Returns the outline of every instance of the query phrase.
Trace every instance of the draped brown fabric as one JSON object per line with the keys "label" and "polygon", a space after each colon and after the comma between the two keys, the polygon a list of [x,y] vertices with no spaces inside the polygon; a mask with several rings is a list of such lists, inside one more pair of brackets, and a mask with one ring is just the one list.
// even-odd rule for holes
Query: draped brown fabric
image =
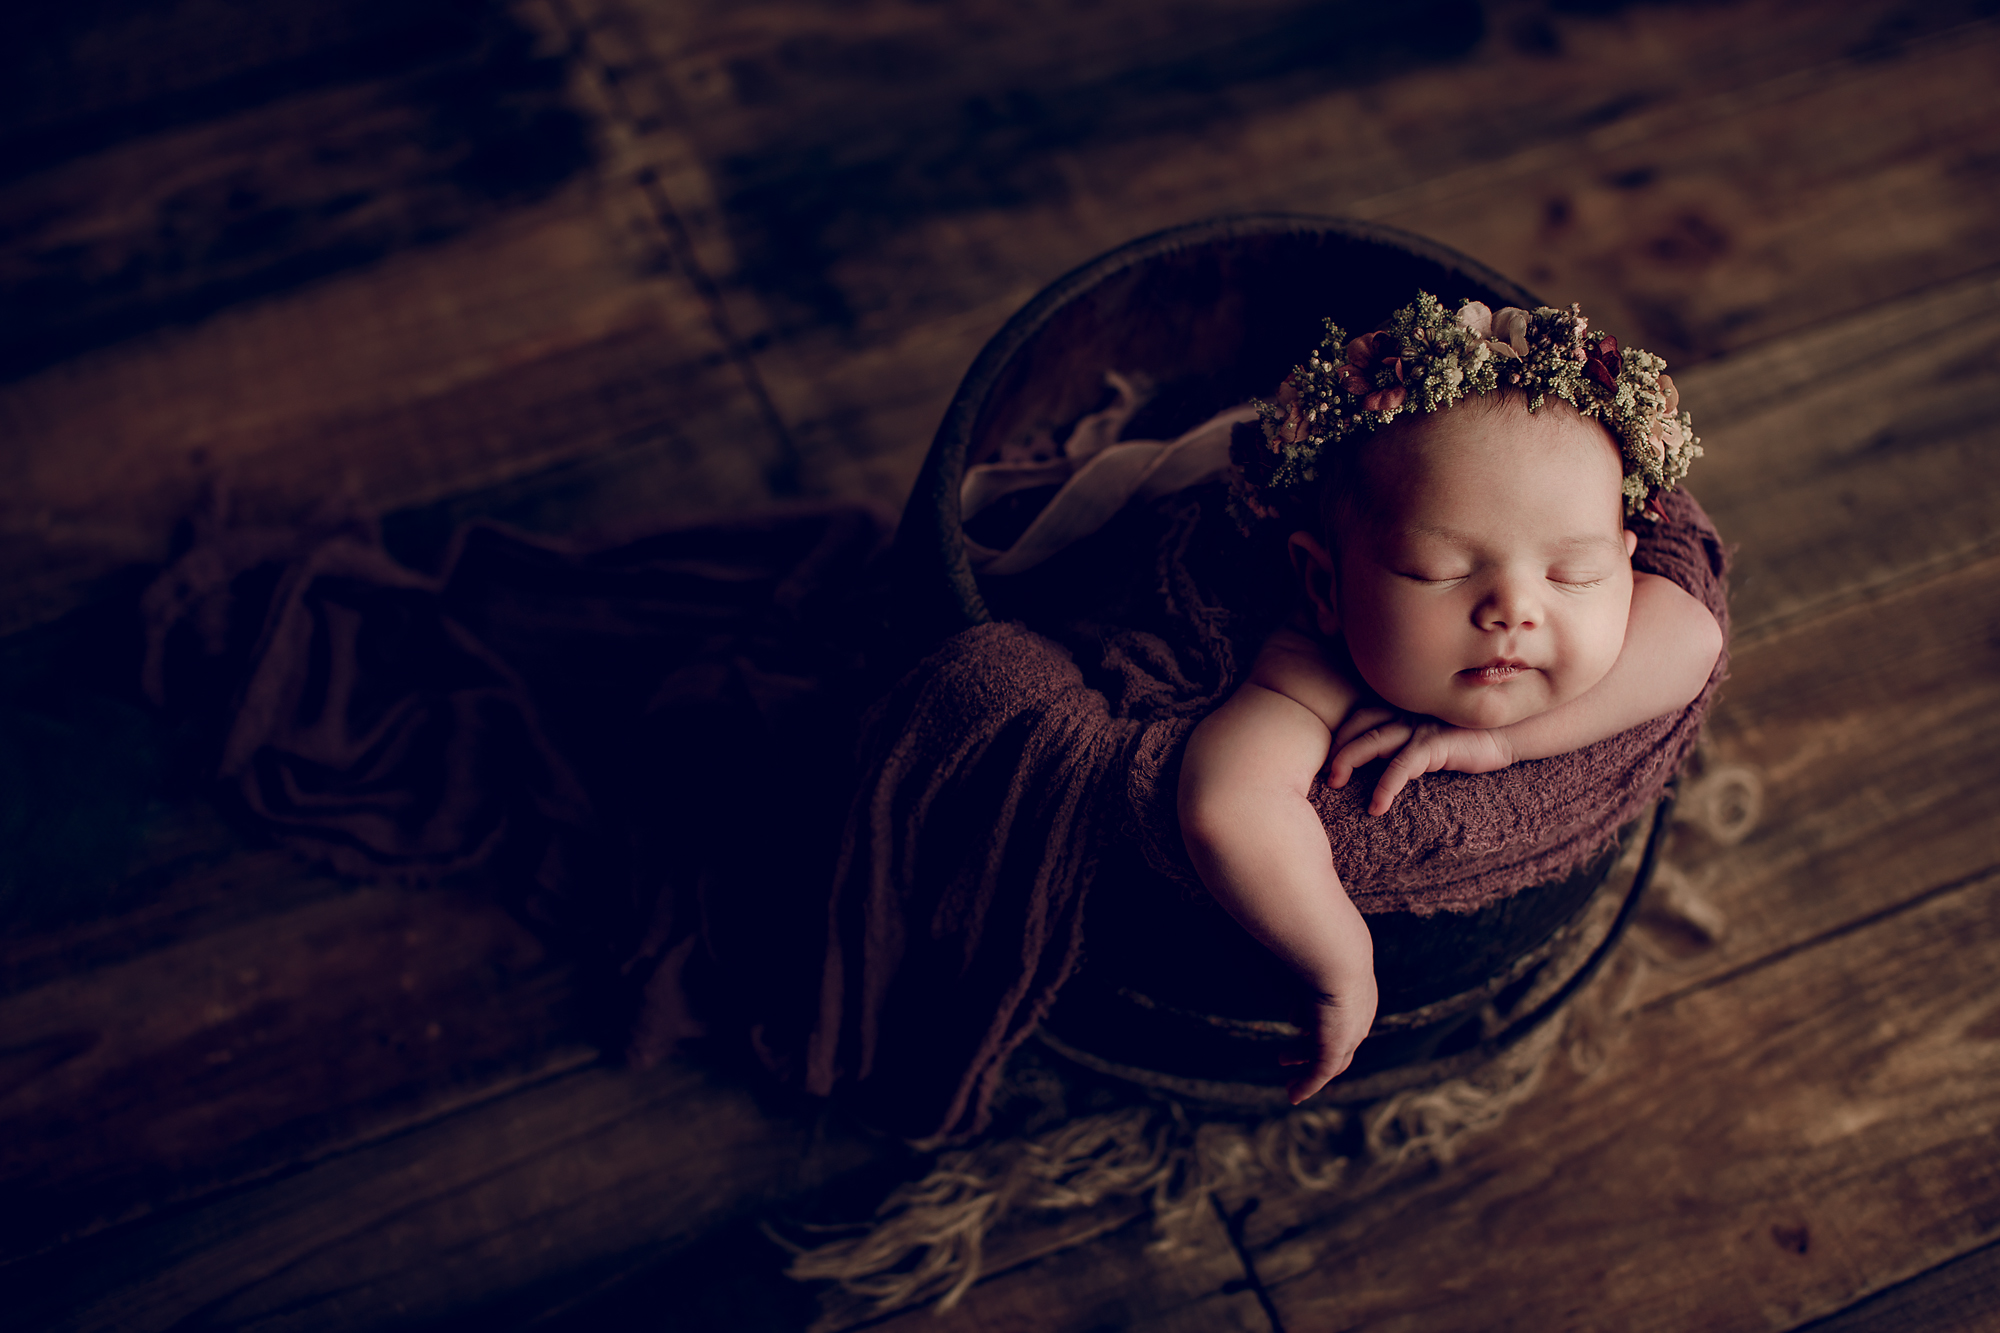
{"label": "draped brown fabric", "polygon": [[[481,523],[461,531],[435,576],[406,568],[356,526],[300,534],[212,533],[147,593],[148,685],[157,697],[208,702],[221,777],[247,820],[351,874],[421,881],[478,870],[530,918],[576,941],[619,1000],[632,1058],[652,1061],[703,1032],[747,1049],[817,1094],[848,1087],[872,1119],[915,1137],[976,1131],[1004,1060],[1046,1012],[1077,963],[1092,867],[1107,848],[1139,851],[1166,893],[1198,892],[1172,815],[1179,757],[1190,729],[1229,690],[1288,597],[1281,568],[1244,547],[1211,487],[1143,507],[993,597],[1007,619],[953,635],[873,702],[863,721],[858,657],[884,520],[861,506],[801,508],[594,545],[542,541]],[[1387,817],[1363,814],[1367,780],[1316,797],[1341,874],[1364,912],[1465,910],[1574,869],[1652,799],[1687,756],[1724,666],[1688,709],[1583,750],[1486,775],[1432,774],[1405,791]],[[1666,521],[1642,533],[1634,565],[1676,580],[1725,620],[1722,547],[1698,506],[1685,494],[1666,497]]]}
{"label": "draped brown fabric", "polygon": [[[854,705],[838,692],[855,668],[857,604],[889,523],[867,506],[820,504],[593,544],[551,541],[476,522],[457,533],[435,576],[404,567],[366,527],[336,524],[299,533],[211,532],[146,593],[149,693],[197,713],[220,740],[216,769],[240,813],[271,836],[351,875],[420,883],[476,871],[533,921],[583,948],[612,1005],[654,998],[635,1018],[642,1048],[656,1052],[702,1028],[670,978],[645,989],[664,961],[692,961],[697,937],[759,913],[737,893],[743,882],[824,883],[849,784]],[[746,985],[776,987],[812,966],[816,934],[792,952],[760,948]]]}
{"label": "draped brown fabric", "polygon": [[818,1018],[808,1050],[807,1087],[828,1094],[845,1078],[867,1090],[875,1117],[920,1135],[975,1122],[1003,1058],[1031,1031],[1076,963],[1089,865],[1129,766],[1140,724],[1110,716],[1103,694],[1090,689],[1066,654],[1020,626],[994,623],[958,634],[901,683],[868,723],[870,762],[847,826],[829,903],[829,937]]}

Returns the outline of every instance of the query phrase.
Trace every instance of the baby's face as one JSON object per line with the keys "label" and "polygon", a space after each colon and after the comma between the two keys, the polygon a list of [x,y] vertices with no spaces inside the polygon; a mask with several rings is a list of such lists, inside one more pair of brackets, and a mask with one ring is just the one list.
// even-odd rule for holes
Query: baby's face
{"label": "baby's face", "polygon": [[1531,415],[1522,402],[1505,400],[1490,409],[1456,410],[1416,419],[1371,460],[1366,499],[1339,522],[1335,612],[1356,666],[1371,688],[1396,707],[1469,728],[1493,728],[1533,716],[1581,695],[1605,676],[1621,651],[1632,594],[1631,551],[1636,538],[1623,527],[1620,458],[1603,427],[1552,406]]}

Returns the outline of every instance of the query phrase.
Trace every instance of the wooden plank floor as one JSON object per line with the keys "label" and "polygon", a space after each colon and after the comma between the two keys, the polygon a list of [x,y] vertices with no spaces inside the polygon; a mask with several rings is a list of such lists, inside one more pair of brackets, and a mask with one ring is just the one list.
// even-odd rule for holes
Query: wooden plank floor
{"label": "wooden plank floor", "polygon": [[289,524],[331,509],[373,517],[416,560],[467,516],[576,532],[811,493],[900,501],[958,376],[1011,310],[1069,267],[1147,230],[1218,213],[1273,209],[1367,217],[1438,237],[1668,357],[1709,448],[1694,487],[1735,549],[1733,670],[1641,920],[1534,1098],[1445,1167],[1348,1200],[1261,1196],[1168,1257],[1130,1208],[1014,1239],[958,1308],[890,1317],[890,1329],[1967,1329],[2000,1326],[2000,1016],[1987,983],[2000,952],[2000,290],[2000,23],[1984,3],[1583,4],[1455,0],[1395,9],[1286,0],[1021,5],[771,0],[308,0],[262,11],[199,0],[121,0],[35,19],[0,87],[0,1190],[0,1305],[22,1329],[803,1328],[814,1308],[756,1225],[773,1207],[840,1213],[908,1167],[904,1150],[713,1070],[623,1071],[600,1050],[577,974],[470,883],[427,892],[352,884],[243,841],[208,803],[189,741],[139,705],[130,599],[207,495],[246,521]]}

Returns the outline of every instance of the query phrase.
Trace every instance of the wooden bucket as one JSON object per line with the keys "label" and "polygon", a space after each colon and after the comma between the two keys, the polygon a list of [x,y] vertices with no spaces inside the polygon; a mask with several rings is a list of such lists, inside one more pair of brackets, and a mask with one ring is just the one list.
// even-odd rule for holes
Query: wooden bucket
{"label": "wooden bucket", "polygon": [[[892,638],[908,661],[951,634],[993,619],[965,552],[958,494],[966,466],[989,458],[1035,423],[1071,422],[1101,404],[1107,367],[1169,385],[1200,379],[1211,411],[1270,391],[1319,339],[1328,316],[1353,332],[1373,327],[1421,288],[1452,307],[1461,297],[1532,308],[1542,302],[1502,276],[1439,244],[1390,228],[1342,219],[1257,214],[1192,224],[1133,241],[1057,280],[1028,303],[986,345],[952,398],[896,535]],[[1299,986],[1275,960],[1212,903],[1196,901],[1114,848],[1095,872],[1086,920],[1086,958],[1039,1034],[1050,1050],[1099,1072],[1197,1099],[1247,1106],[1283,1105],[1278,1051],[1296,1040]],[[1621,930],[1647,880],[1664,806],[1575,874],[1465,915],[1371,914],[1383,1009],[1353,1068],[1321,1097],[1356,1102],[1436,1080],[1476,1064],[1534,1027],[1582,984]]]}

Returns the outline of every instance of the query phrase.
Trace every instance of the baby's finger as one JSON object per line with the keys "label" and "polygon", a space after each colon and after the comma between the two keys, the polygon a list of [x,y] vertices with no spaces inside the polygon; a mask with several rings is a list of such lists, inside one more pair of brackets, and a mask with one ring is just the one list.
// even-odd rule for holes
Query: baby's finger
{"label": "baby's finger", "polygon": [[1332,748],[1338,750],[1357,737],[1396,719],[1397,715],[1394,709],[1378,706],[1358,708],[1343,720],[1333,739]]}
{"label": "baby's finger", "polygon": [[1412,734],[1412,730],[1406,722],[1389,722],[1363,734],[1340,747],[1334,756],[1329,777],[1334,788],[1343,788],[1356,769],[1376,759],[1403,750]]}
{"label": "baby's finger", "polygon": [[1430,762],[1427,755],[1419,752],[1417,747],[1405,746],[1391,759],[1370,799],[1369,813],[1376,816],[1386,813],[1391,807],[1395,798],[1412,778],[1435,769],[1436,765]]}

